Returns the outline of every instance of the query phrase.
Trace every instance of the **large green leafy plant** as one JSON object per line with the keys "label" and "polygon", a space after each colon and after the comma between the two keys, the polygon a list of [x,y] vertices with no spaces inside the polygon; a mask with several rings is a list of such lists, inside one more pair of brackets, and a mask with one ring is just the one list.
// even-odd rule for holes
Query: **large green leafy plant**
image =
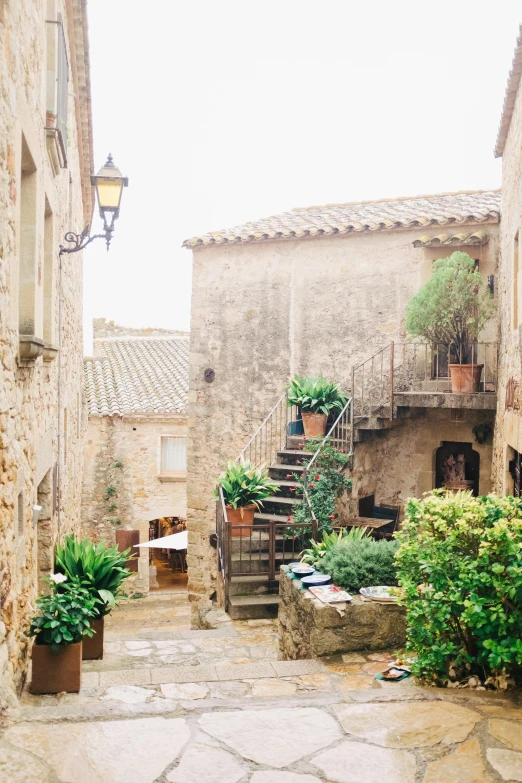
{"label": "large green leafy plant", "polygon": [[472,359],[472,347],[485,324],[493,314],[495,307],[490,291],[486,288],[473,259],[465,252],[457,251],[445,258],[434,261],[431,277],[410,301],[406,308],[406,330],[412,336],[423,337],[432,344],[451,346],[452,358],[465,364]]}
{"label": "large green leafy plant", "polygon": [[341,541],[360,539],[366,534],[366,528],[351,528],[350,530],[343,528],[337,532],[323,533],[321,541],[318,542],[312,539],[310,542],[310,546],[301,553],[301,562],[312,565],[316,568],[322,570],[324,555],[328,552],[337,544]]}
{"label": "large green leafy plant", "polygon": [[[277,485],[269,479],[267,470],[263,468],[253,468],[250,462],[241,460],[237,462],[229,461],[224,472],[218,479],[218,485],[222,488],[225,504],[231,506],[235,509],[253,505],[259,510],[263,505],[263,501],[278,489]],[[215,495],[217,500],[219,495],[216,490]]]}
{"label": "large green leafy plant", "polygon": [[31,623],[28,636],[35,636],[37,644],[50,645],[55,653],[61,647],[80,642],[84,635],[93,636],[93,631],[90,624],[97,614],[99,601],[93,594],[91,590],[77,579],[68,581],[66,577],[58,574],[44,580],[51,585],[51,594],[39,597],[36,602],[38,610]]}
{"label": "large green leafy plant", "polygon": [[338,384],[327,380],[322,376],[313,378],[309,377],[301,377],[296,375],[290,382],[288,389],[288,406],[298,406],[304,412],[328,414],[332,411],[340,412],[348,400],[340,391]]}
{"label": "large green leafy plant", "polygon": [[519,675],[522,667],[522,499],[496,496],[474,497],[465,492],[453,494],[438,490],[420,500],[410,500],[407,507],[407,517],[398,536],[401,545],[397,555],[398,573],[407,611],[408,647],[419,655],[414,672],[423,679],[440,683],[474,674],[484,679],[490,676]]}
{"label": "large green leafy plant", "polygon": [[57,543],[55,558],[55,570],[59,573],[63,573],[71,579],[78,579],[89,588],[95,597],[100,599],[97,615],[103,616],[109,613],[116,605],[116,600],[120,596],[123,582],[132,574],[126,566],[131,550],[127,549],[123,552],[119,552],[117,546],[107,547],[105,541],[95,544],[88,540],[79,540],[72,536],[65,538],[63,545]]}
{"label": "large green leafy plant", "polygon": [[[349,461],[349,455],[333,448],[327,439],[323,446],[306,477],[306,497],[304,492],[305,486],[305,477],[303,473],[289,473],[287,478],[294,478],[297,482],[296,495],[304,501],[300,504],[295,506],[290,521],[301,524],[306,523],[312,525],[312,511],[318,523],[319,533],[323,535],[332,531],[332,523],[335,518],[337,500],[343,493],[351,490],[352,480],[346,475],[345,470]],[[317,448],[317,440],[309,439],[303,443],[305,449],[315,452]],[[303,459],[306,468],[308,462]]]}
{"label": "large green leafy plant", "polygon": [[342,539],[327,551],[322,559],[321,570],[331,576],[334,583],[351,592],[358,592],[361,587],[384,585],[391,586],[397,585],[397,577],[394,559],[399,544],[395,541],[381,540],[377,541],[366,535],[359,535]]}

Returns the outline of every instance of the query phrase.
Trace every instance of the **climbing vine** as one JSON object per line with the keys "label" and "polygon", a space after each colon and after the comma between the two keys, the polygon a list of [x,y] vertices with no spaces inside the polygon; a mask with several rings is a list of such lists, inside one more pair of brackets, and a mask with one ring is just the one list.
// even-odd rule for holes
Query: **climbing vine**
{"label": "climbing vine", "polygon": [[[351,491],[352,480],[344,473],[349,461],[349,455],[334,448],[327,441],[314,463],[311,471],[308,476],[307,492],[311,507],[318,522],[318,535],[331,532],[333,524],[337,516],[336,509],[336,502],[343,492]],[[312,524],[312,516],[310,507],[304,498],[304,477],[301,472],[287,473],[287,479],[295,479],[298,485],[294,494],[303,499],[302,503],[295,506],[292,514],[287,521],[302,524]],[[297,445],[299,448],[314,452],[317,450],[317,440],[311,439]],[[307,462],[303,460],[302,465],[307,466]]]}
{"label": "climbing vine", "polygon": [[111,465],[110,476],[110,482],[107,486],[104,493],[104,499],[106,510],[108,515],[108,522],[114,526],[118,526],[121,524],[121,520],[119,516],[117,516],[118,506],[117,500],[118,498],[118,491],[121,480],[121,476],[115,471],[122,471],[124,467],[123,461],[116,461]]}

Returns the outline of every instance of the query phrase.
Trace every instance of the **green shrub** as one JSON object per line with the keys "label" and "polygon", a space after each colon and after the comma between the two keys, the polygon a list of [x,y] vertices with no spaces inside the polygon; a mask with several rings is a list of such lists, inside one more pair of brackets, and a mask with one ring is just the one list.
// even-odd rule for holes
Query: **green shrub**
{"label": "green shrub", "polygon": [[305,549],[301,554],[301,562],[312,565],[318,569],[322,568],[323,559],[326,553],[342,540],[352,540],[359,539],[365,536],[366,532],[366,528],[352,528],[349,530],[344,528],[337,532],[323,533],[321,542],[311,539],[309,548]]}
{"label": "green shrub", "polygon": [[522,665],[522,498],[490,496],[475,498],[465,491],[453,495],[439,490],[420,500],[410,500],[407,509],[407,518],[398,537],[401,543],[397,556],[399,581],[404,593],[403,600],[407,608],[408,647],[419,656],[414,672],[423,679],[443,684],[448,678],[458,680],[471,673],[479,675],[484,681],[488,676],[518,675]]}
{"label": "green shrub", "polygon": [[341,392],[337,384],[327,380],[322,376],[313,378],[309,377],[302,377],[295,375],[288,387],[288,406],[297,406],[304,412],[328,414],[332,411],[340,413],[346,404],[347,399]]}
{"label": "green shrub", "polygon": [[342,539],[328,550],[321,559],[321,571],[330,575],[335,584],[351,592],[357,593],[360,588],[379,585],[394,586],[398,584],[394,559],[399,544],[394,541],[382,540],[376,541],[367,535],[355,536]]}
{"label": "green shrub", "polygon": [[63,545],[58,543],[56,547],[55,560],[55,569],[57,573],[65,574],[69,579],[79,579],[84,586],[89,588],[96,599],[100,599],[97,604],[97,616],[103,616],[109,613],[116,605],[116,600],[121,594],[121,585],[131,574],[126,565],[127,561],[131,556],[131,549],[119,552],[117,546],[107,547],[105,541],[95,544],[86,539],[78,540],[73,536],[65,538]]}
{"label": "green shrub", "polygon": [[[263,468],[256,469],[247,461],[229,461],[224,472],[218,479],[218,485],[222,487],[225,504],[231,506],[235,509],[253,505],[259,510],[263,505],[262,501],[274,493],[279,487],[269,479],[267,470]],[[214,491],[215,500],[219,499],[218,491]]]}

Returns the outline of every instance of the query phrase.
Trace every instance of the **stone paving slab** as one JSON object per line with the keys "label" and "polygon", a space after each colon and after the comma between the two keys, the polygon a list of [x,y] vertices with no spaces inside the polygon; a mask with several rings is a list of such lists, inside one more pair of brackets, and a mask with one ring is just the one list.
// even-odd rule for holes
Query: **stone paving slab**
{"label": "stone paving slab", "polygon": [[174,667],[165,667],[158,669],[146,670],[151,673],[151,682],[154,684],[177,683],[202,682],[214,681],[219,679],[215,666],[209,666],[199,665],[201,666]]}
{"label": "stone paving slab", "polygon": [[273,665],[269,662],[255,662],[257,663],[233,664],[222,664],[218,663],[215,667],[219,680],[257,679],[277,677],[277,673]]}

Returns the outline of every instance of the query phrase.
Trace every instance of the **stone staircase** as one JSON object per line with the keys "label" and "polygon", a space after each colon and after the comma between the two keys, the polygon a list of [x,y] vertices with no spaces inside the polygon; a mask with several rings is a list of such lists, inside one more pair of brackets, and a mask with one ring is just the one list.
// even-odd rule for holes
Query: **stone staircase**
{"label": "stone staircase", "polygon": [[[290,558],[287,543],[282,534],[277,534],[275,558],[276,572],[275,579],[269,580],[266,575],[269,559],[269,535],[263,528],[271,521],[285,525],[295,506],[304,501],[294,496],[297,483],[292,475],[303,472],[303,462],[311,458],[313,454],[297,447],[302,441],[304,436],[287,436],[285,449],[277,451],[274,461],[269,469],[269,476],[279,487],[278,492],[265,501],[261,512],[257,513],[254,518],[254,528],[251,539],[232,538],[232,574],[230,578],[228,612],[232,619],[255,619],[277,617],[279,598],[279,566],[297,559],[299,552],[295,550]],[[238,570],[251,572],[237,574]]]}

